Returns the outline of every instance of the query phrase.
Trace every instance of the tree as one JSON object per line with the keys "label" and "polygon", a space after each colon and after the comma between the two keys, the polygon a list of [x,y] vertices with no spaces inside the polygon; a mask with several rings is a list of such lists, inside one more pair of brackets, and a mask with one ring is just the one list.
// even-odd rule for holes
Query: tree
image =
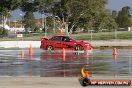
{"label": "tree", "polygon": [[28,11],[29,12],[25,12],[27,13],[25,14],[23,22],[25,25],[24,25],[26,29],[26,32],[31,31],[33,31],[36,26],[35,24],[35,20],[34,16],[32,12]]}
{"label": "tree", "polygon": [[[117,26],[117,24],[116,24],[114,19],[112,18],[111,13],[108,13],[105,9],[105,4],[107,4],[107,0],[82,0],[84,1],[76,0],[58,0],[55,2],[51,0],[49,7],[50,7],[50,13],[51,13],[55,16],[57,16],[61,19],[62,23],[64,19],[65,23],[69,24],[69,32],[71,32],[71,33],[79,28],[79,29],[82,28],[86,30],[84,31],[93,30],[98,31],[104,27],[105,28],[109,28],[109,30],[112,26],[112,28],[116,28]],[[104,16],[102,15],[103,13],[104,15]],[[107,17],[104,17],[105,16]]]}
{"label": "tree", "polygon": [[105,5],[107,2],[107,0],[83,0],[83,2],[82,2],[79,0],[68,0],[67,7],[69,9],[70,13],[70,17],[71,25],[70,23],[71,27],[73,27],[74,29],[73,25],[77,27],[76,28],[83,28],[86,30],[84,31],[93,30],[98,31],[103,28],[106,27],[104,28],[108,27],[106,28],[111,27],[108,25],[112,25],[114,27],[115,27],[114,25],[116,25],[115,21],[111,16],[105,9]]}
{"label": "tree", "polygon": [[107,30],[111,31],[111,29],[115,29],[119,26],[118,25],[113,17],[113,13],[111,16],[110,13],[102,13],[100,19],[99,26],[98,24],[99,29],[102,29],[100,30],[105,29],[109,29]]}
{"label": "tree", "polygon": [[117,11],[113,10],[112,12],[112,16],[115,20],[117,17]]}
{"label": "tree", "polygon": [[38,12],[43,13],[41,14],[47,13],[51,13],[52,12],[51,9],[53,5],[55,0],[36,0],[34,1],[35,5],[35,6]]}
{"label": "tree", "polygon": [[[47,16],[52,15],[54,19],[54,17],[56,17],[60,18],[59,20],[53,19],[57,22],[55,23],[60,22],[59,24],[66,29],[67,27],[68,24],[69,26],[69,30],[67,30],[72,32],[72,31],[77,29],[78,28],[82,28],[86,30],[84,31],[92,30],[90,29],[97,31],[101,30],[103,28],[115,28],[116,26],[115,20],[112,18],[111,13],[108,13],[105,9],[105,4],[107,4],[107,0],[82,0],[84,1],[76,0],[27,0],[29,1],[23,0],[24,2],[23,7],[24,7],[23,11],[30,11],[35,12],[33,11],[38,11],[43,14],[47,14]],[[27,9],[29,10],[26,10]]]}
{"label": "tree", "polygon": [[7,21],[7,18],[10,16],[11,12],[12,11],[19,7],[21,4],[21,0],[0,0],[0,12],[3,17],[3,24],[5,25]]}
{"label": "tree", "polygon": [[[50,27],[48,26],[53,27],[49,29],[54,29],[50,31],[53,31],[54,30],[54,33],[56,28],[57,29],[56,25],[57,26],[58,25],[62,27],[63,25],[63,18],[66,19],[65,16],[66,18],[66,14],[64,8],[65,8],[64,3],[66,0],[42,0],[41,2],[41,0],[37,3],[39,3],[37,9],[38,7],[38,11],[42,14],[49,16],[50,17],[45,18],[48,19],[47,22],[47,27]],[[49,24],[50,22],[50,26]]]}
{"label": "tree", "polygon": [[[33,31],[36,26],[35,24],[35,18],[34,18],[34,15],[33,12],[34,12],[38,10],[36,9],[36,4],[37,2],[35,3],[35,1],[37,1],[37,0],[22,0],[21,9],[22,11],[25,12],[25,15],[23,20],[24,26],[25,27],[27,33],[28,31]],[[39,1],[39,0],[38,1]]]}
{"label": "tree", "polygon": [[131,7],[125,6],[127,7],[123,7],[121,11],[118,12],[118,15],[116,20],[119,25],[119,27],[124,28],[126,28],[132,26],[131,21],[130,8]]}
{"label": "tree", "polygon": [[21,6],[21,10],[24,12],[29,12],[27,11],[34,12],[37,10],[36,7],[35,1],[37,0],[22,0]]}

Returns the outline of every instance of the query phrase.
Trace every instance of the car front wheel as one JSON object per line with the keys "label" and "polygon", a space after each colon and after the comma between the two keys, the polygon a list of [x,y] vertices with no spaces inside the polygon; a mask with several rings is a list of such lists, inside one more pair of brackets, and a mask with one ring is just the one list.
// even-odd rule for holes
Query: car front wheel
{"label": "car front wheel", "polygon": [[76,51],[80,51],[84,50],[83,46],[79,45],[78,44],[75,48]]}
{"label": "car front wheel", "polygon": [[46,50],[54,50],[53,46],[50,46],[50,45],[46,47]]}

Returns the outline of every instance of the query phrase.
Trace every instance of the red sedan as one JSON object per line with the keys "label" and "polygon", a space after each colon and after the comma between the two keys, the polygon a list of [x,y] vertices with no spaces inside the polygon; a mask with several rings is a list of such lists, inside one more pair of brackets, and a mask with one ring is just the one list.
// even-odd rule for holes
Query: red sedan
{"label": "red sedan", "polygon": [[49,39],[45,38],[43,38],[41,40],[41,44],[40,48],[43,49],[48,50],[63,49],[64,48],[70,50],[79,50],[77,51],[86,50],[91,50],[92,48],[91,44],[87,43],[83,41],[77,41],[73,39],[68,36],[55,36]]}

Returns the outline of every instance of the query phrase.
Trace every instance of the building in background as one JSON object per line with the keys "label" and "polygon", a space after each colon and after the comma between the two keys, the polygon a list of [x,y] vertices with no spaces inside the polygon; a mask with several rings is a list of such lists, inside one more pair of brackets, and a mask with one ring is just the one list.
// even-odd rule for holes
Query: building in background
{"label": "building in background", "polygon": [[[6,22],[6,26],[5,24],[4,28],[10,31],[17,32],[24,32],[25,30],[24,25],[21,20],[17,20],[13,21],[9,20]],[[42,28],[43,26],[43,22],[44,22],[42,18],[38,19],[35,20],[36,24],[37,27]],[[0,27],[2,27],[3,28],[2,20],[0,16]]]}

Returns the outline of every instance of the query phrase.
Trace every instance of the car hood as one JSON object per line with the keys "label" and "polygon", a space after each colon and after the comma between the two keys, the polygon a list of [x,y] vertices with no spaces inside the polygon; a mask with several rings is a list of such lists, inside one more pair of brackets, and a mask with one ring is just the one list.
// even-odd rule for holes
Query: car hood
{"label": "car hood", "polygon": [[86,44],[90,44],[84,41],[76,41],[77,43]]}

